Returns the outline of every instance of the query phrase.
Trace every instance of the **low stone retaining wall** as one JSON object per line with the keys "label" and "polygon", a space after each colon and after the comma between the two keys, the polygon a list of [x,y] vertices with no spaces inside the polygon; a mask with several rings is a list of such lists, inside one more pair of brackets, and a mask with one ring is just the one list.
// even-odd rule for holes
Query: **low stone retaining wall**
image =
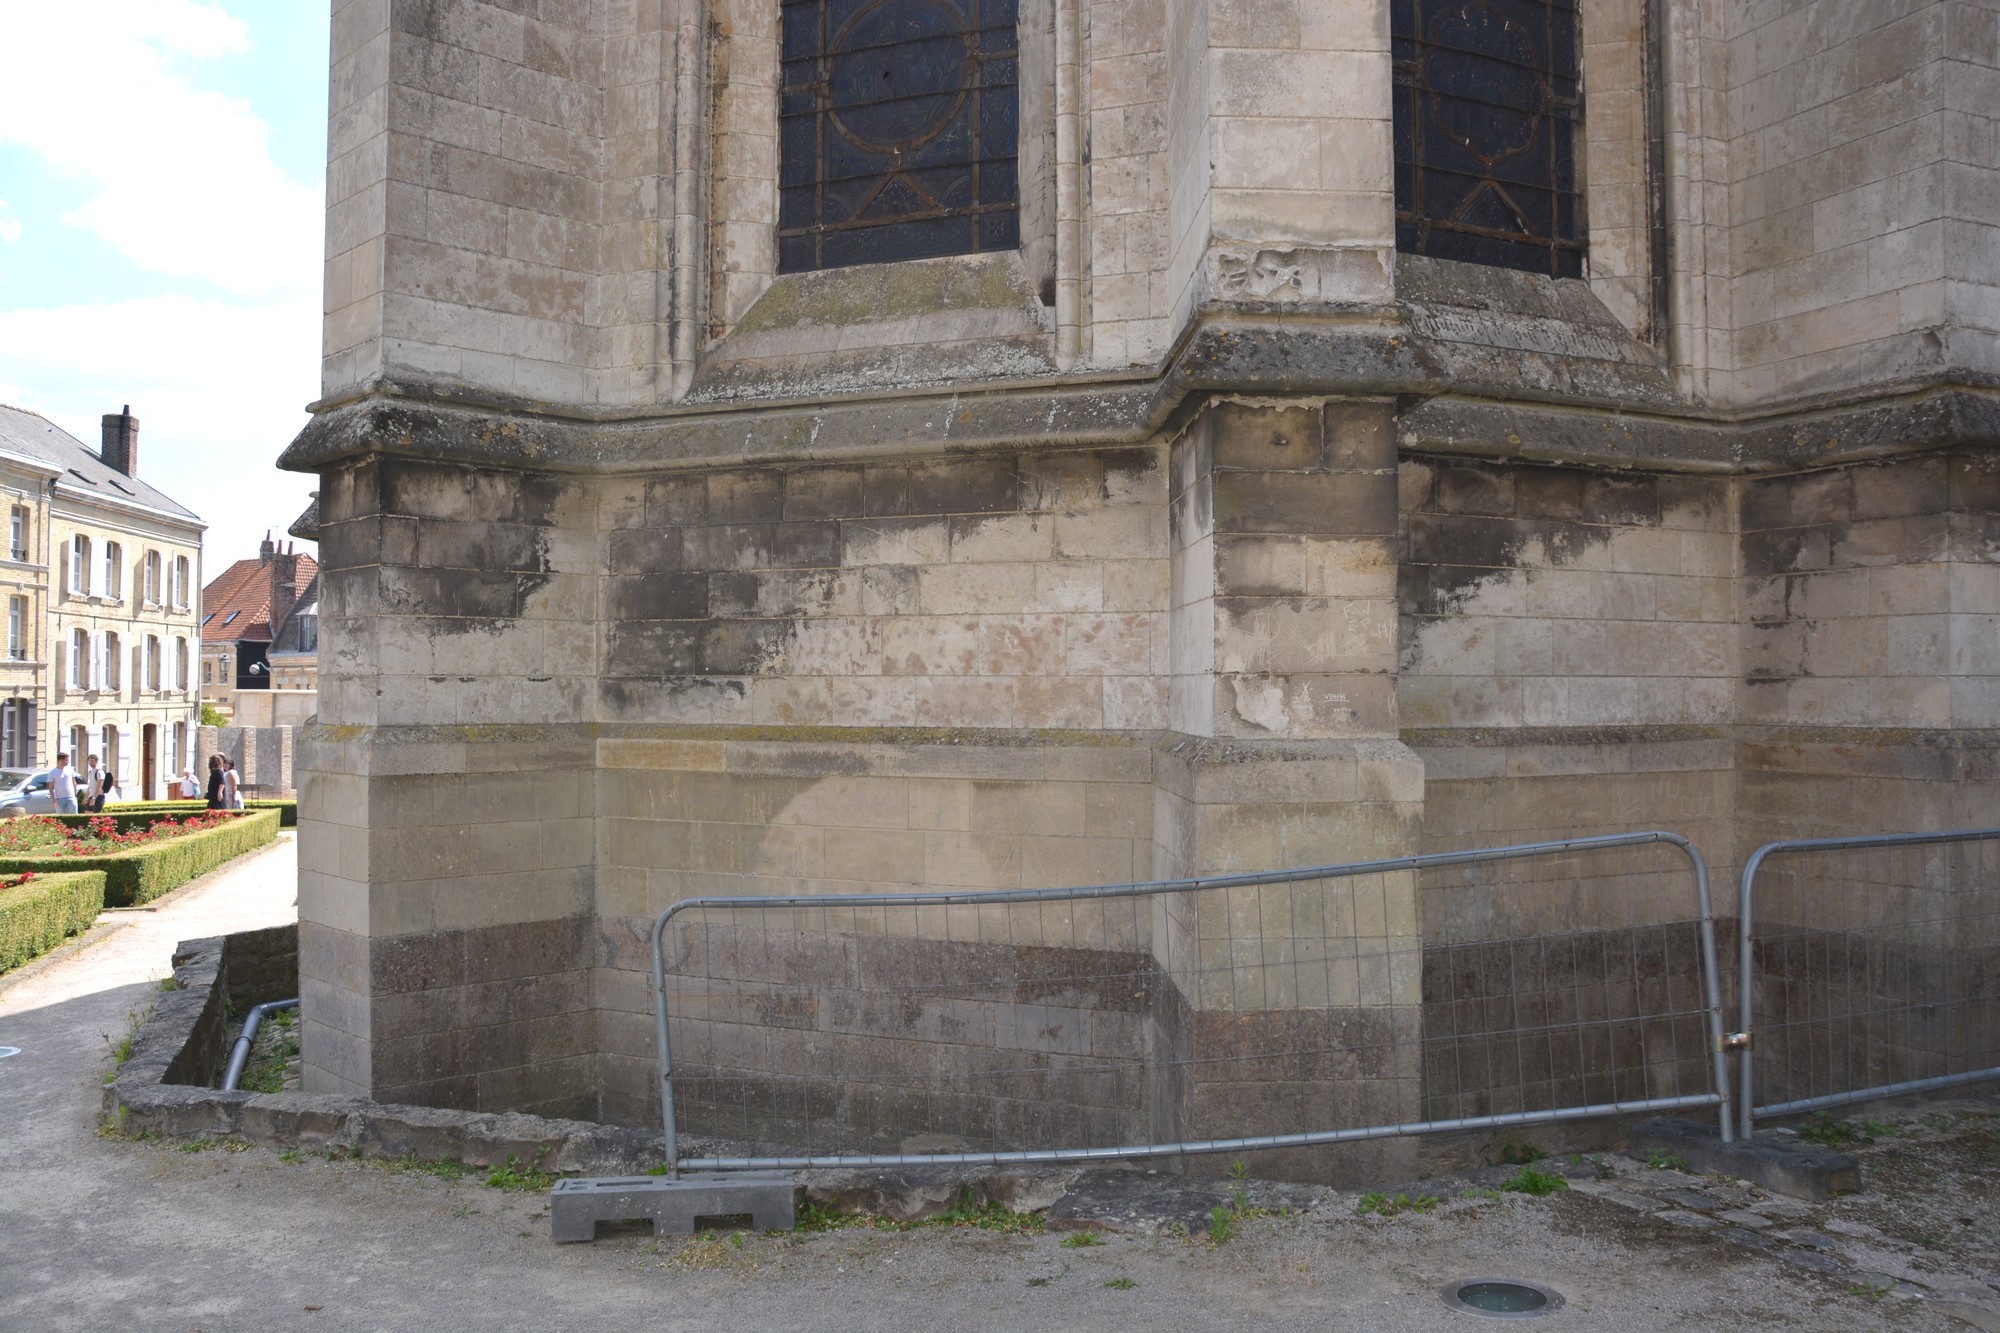
{"label": "low stone retaining wall", "polygon": [[638,1174],[660,1164],[662,1147],[657,1132],[518,1114],[486,1114],[374,1102],[363,1098],[287,1093],[223,1092],[216,1087],[235,1033],[232,1018],[257,1003],[297,995],[295,926],[184,942],[173,957],[176,989],[162,993],[135,1035],[129,1057],[103,1092],[103,1108],[124,1132],[184,1139],[228,1136],[279,1148],[352,1152],[378,1158],[454,1159],[477,1165],[502,1163],[510,1156],[549,1171],[601,1175]]}

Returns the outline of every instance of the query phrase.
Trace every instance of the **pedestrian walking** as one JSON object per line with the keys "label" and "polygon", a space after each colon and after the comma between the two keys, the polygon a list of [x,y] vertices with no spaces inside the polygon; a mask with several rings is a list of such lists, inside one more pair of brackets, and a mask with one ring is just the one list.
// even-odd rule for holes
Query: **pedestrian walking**
{"label": "pedestrian walking", "polygon": [[240,810],[244,808],[240,782],[232,760],[225,756],[223,760],[225,788],[225,809]]}
{"label": "pedestrian walking", "polygon": [[177,784],[176,795],[185,800],[201,799],[203,795],[202,789],[191,768],[184,767]]}
{"label": "pedestrian walking", "polygon": [[77,774],[70,764],[70,755],[66,752],[58,752],[56,766],[49,773],[49,793],[59,813],[78,813],[78,795],[79,787]]}
{"label": "pedestrian walking", "polygon": [[97,754],[88,755],[86,766],[82,776],[83,787],[80,805],[82,811],[88,813],[99,813],[104,808],[106,772]]}
{"label": "pedestrian walking", "polygon": [[206,795],[206,804],[209,809],[226,809],[224,801],[226,782],[224,774],[225,758],[219,753],[215,753],[210,756]]}

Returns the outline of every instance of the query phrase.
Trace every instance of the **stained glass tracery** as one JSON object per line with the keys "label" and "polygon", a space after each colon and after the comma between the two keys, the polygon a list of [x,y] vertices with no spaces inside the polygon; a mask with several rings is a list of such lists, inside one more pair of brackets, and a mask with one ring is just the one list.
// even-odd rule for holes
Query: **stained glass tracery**
{"label": "stained glass tracery", "polygon": [[782,9],[782,87],[780,113],[779,271],[790,272],[931,256],[1015,249],[1018,245],[1016,0],[785,0]]}
{"label": "stained glass tracery", "polygon": [[1576,0],[1392,0],[1397,236],[1399,250],[1568,277],[1581,276],[1585,243],[1575,159],[1581,103],[1578,67]]}

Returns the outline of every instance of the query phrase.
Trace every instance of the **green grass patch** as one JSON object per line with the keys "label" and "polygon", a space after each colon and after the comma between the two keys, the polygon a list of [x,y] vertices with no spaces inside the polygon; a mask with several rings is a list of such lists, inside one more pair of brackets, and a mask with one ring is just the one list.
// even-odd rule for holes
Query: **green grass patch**
{"label": "green grass patch", "polygon": [[557,1178],[554,1174],[541,1170],[537,1164],[522,1164],[510,1153],[505,1163],[490,1170],[485,1182],[489,1187],[517,1191],[545,1191],[552,1188]]}
{"label": "green grass patch", "polygon": [[285,1074],[290,1062],[301,1051],[296,1009],[271,1011],[258,1031],[238,1086],[241,1090],[262,1093],[282,1093]]}
{"label": "green grass patch", "polygon": [[1369,1192],[1362,1195],[1357,1206],[1357,1214],[1392,1217],[1408,1211],[1426,1215],[1436,1208],[1438,1201],[1435,1197],[1421,1194],[1414,1197],[1406,1193],[1389,1194],[1384,1192]]}
{"label": "green grass patch", "polygon": [[12,884],[0,888],[0,973],[10,971],[58,946],[66,938],[89,928],[105,905],[105,876],[102,871],[67,866],[55,872],[17,872],[7,876]]}
{"label": "green grass patch", "polygon": [[1892,1127],[1884,1123],[1870,1120],[1855,1123],[1823,1115],[1812,1123],[1798,1129],[1798,1137],[1803,1141],[1831,1148],[1838,1148],[1850,1145],[1872,1145],[1877,1139],[1893,1132]]}
{"label": "green grass patch", "polygon": [[1044,1231],[1044,1219],[1036,1215],[1016,1212],[993,1200],[976,1205],[968,1189],[951,1209],[928,1218],[909,1220],[893,1219],[877,1215],[840,1212],[829,1206],[809,1200],[797,1211],[796,1230],[803,1232],[823,1232],[857,1228],[898,1232],[924,1229],[969,1228],[1012,1234],[1035,1234]]}
{"label": "green grass patch", "polygon": [[[38,876],[74,871],[102,871],[105,907],[131,906],[151,901],[225,862],[274,840],[279,826],[279,812],[267,809],[244,814],[213,828],[160,841],[87,855],[53,855],[33,848],[0,854],[0,875],[32,873]],[[9,825],[38,824],[44,816],[35,819],[7,821]],[[16,837],[25,836],[10,828],[5,831]]]}
{"label": "green grass patch", "polygon": [[1536,1197],[1543,1197],[1570,1189],[1567,1180],[1556,1172],[1544,1171],[1532,1165],[1522,1165],[1514,1175],[1499,1186],[1504,1191],[1521,1193]]}

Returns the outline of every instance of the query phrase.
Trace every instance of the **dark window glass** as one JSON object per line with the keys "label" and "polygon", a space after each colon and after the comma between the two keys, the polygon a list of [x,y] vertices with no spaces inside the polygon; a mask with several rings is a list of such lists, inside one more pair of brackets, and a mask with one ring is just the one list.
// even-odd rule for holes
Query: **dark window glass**
{"label": "dark window glass", "polygon": [[778,263],[781,272],[1018,248],[1016,0],[785,0],[782,10],[781,178]]}
{"label": "dark window glass", "polygon": [[1569,277],[1581,276],[1584,245],[1574,159],[1579,106],[1576,0],[1392,0],[1397,243],[1401,251]]}

